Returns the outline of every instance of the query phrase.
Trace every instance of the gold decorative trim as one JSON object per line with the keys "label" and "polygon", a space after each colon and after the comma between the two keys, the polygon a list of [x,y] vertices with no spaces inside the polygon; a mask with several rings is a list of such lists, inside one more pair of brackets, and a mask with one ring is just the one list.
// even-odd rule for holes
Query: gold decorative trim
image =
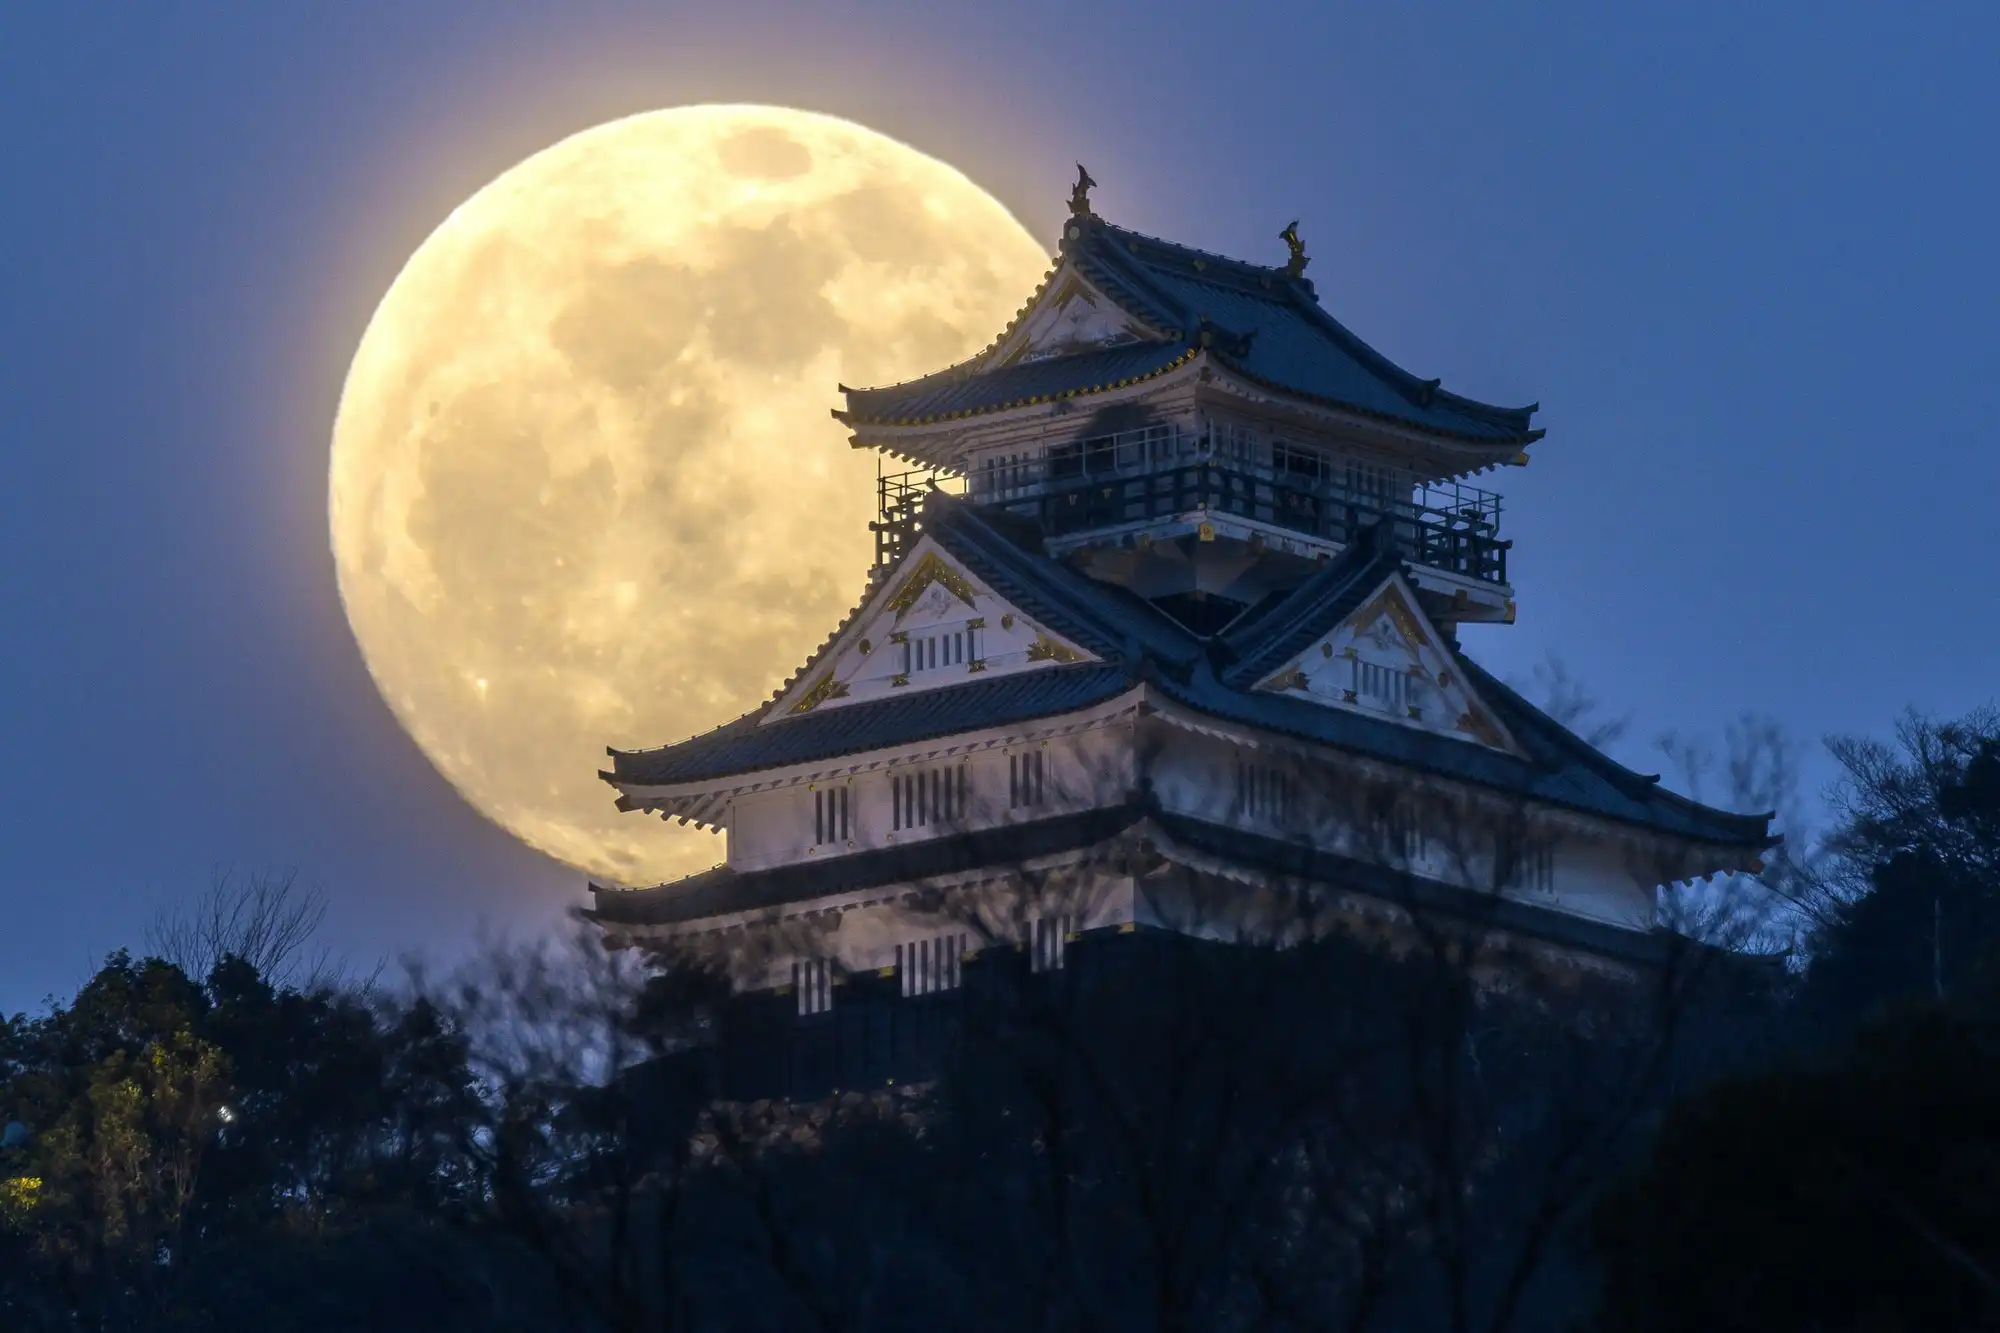
{"label": "gold decorative trim", "polygon": [[1307,689],[1307,680],[1302,668],[1293,667],[1273,677],[1264,684],[1263,689],[1275,692]]}
{"label": "gold decorative trim", "polygon": [[1426,645],[1428,639],[1416,614],[1397,586],[1392,583],[1382,594],[1388,613],[1413,650],[1419,650]]}
{"label": "gold decorative trim", "polygon": [[986,622],[984,617],[974,617],[968,620],[967,625],[968,630],[986,628]]}
{"label": "gold decorative trim", "polygon": [[1015,617],[1010,613],[1001,616],[1001,628],[1004,630],[1011,630],[1015,622]]}
{"label": "gold decorative trim", "polygon": [[984,658],[975,658],[970,660],[969,665],[969,674],[976,673],[980,673],[986,671],[986,664]]}
{"label": "gold decorative trim", "polygon": [[1457,729],[1482,743],[1497,749],[1507,749],[1506,739],[1492,719],[1485,714],[1484,710],[1474,706],[1461,714],[1456,723]]}
{"label": "gold decorative trim", "polygon": [[1026,649],[1026,661],[1051,661],[1061,664],[1075,663],[1084,660],[1084,655],[1068,645],[1055,640],[1043,631],[1037,631],[1036,640]]}
{"label": "gold decorative trim", "polygon": [[828,700],[845,696],[849,693],[848,685],[835,679],[833,671],[829,669],[814,683],[790,710],[794,714],[809,712]]}
{"label": "gold decorative trim", "polygon": [[914,427],[990,414],[1027,406],[1044,404],[1129,386],[1161,377],[1189,363],[1201,349],[1190,347],[1158,368],[1112,381],[1019,398],[978,407],[914,417],[883,417],[853,413],[841,418],[850,424]]}
{"label": "gold decorative trim", "polygon": [[905,673],[898,673],[891,678],[890,683],[892,687],[908,686],[909,682],[909,676]]}
{"label": "gold decorative trim", "polygon": [[922,595],[934,583],[940,584],[969,607],[975,606],[975,595],[971,586],[964,576],[950,566],[934,551],[926,554],[891,594],[887,603],[894,611],[898,621],[911,610]]}
{"label": "gold decorative trim", "polygon": [[859,642],[858,646],[859,652],[863,655],[869,654],[872,650],[872,643],[870,639],[864,637]]}

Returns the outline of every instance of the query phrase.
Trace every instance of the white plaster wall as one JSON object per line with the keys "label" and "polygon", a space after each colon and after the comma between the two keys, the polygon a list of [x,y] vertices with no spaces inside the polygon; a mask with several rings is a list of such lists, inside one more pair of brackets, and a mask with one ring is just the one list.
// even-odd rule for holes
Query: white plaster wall
{"label": "white plaster wall", "polygon": [[[980,749],[967,754],[919,755],[864,773],[831,776],[770,791],[749,793],[733,798],[727,837],[727,864],[744,872],[931,839],[941,835],[1035,819],[1122,801],[1132,785],[1128,726],[1114,725],[1063,736]],[[963,812],[949,820],[934,817],[925,827],[895,829],[892,780],[905,773],[962,767],[966,773],[966,800]],[[849,793],[850,838],[841,845],[814,845],[814,794],[830,787],[846,787]],[[1009,808],[1009,758],[1032,749],[1043,754],[1046,800],[1037,807]]]}
{"label": "white plaster wall", "polygon": [[967,951],[1022,945],[1026,925],[1041,915],[1069,915],[1073,931],[1114,927],[1136,920],[1132,880],[1094,875],[1086,882],[1067,887],[1060,881],[1032,903],[998,884],[968,886],[955,901],[948,895],[945,910],[921,910],[913,899],[915,886],[874,890],[867,901],[815,906],[809,912],[752,927],[770,947],[741,948],[742,934],[713,936],[716,946],[731,951],[738,985],[745,989],[770,989],[791,984],[793,963],[807,958],[832,960],[838,975],[890,972],[896,967],[898,946],[963,935]]}

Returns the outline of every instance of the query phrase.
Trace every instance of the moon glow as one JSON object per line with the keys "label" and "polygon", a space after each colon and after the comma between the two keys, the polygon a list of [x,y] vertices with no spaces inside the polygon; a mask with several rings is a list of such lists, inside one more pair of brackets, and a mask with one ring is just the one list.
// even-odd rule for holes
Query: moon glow
{"label": "moon glow", "polygon": [[543,852],[615,884],[654,883],[717,860],[716,837],[617,812],[598,772],[607,745],[630,749],[682,739],[753,708],[799,665],[859,596],[872,555],[873,456],[852,450],[828,413],[838,385],[902,381],[969,356],[1005,324],[1048,266],[1047,254],[997,202],[956,170],[860,125],[771,106],[702,106],[637,115],[576,134],[514,166],[458,208],[417,249],[374,312],[345,381],[332,441],[329,514],[340,596],[370,672],[397,719],[454,787],[481,812]]}

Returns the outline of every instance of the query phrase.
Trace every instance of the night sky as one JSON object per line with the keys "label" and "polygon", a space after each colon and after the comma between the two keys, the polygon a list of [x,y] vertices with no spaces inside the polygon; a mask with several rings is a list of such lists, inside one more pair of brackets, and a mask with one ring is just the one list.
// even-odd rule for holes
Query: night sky
{"label": "night sky", "polygon": [[1244,258],[1281,263],[1280,227],[1299,217],[1321,297],[1341,320],[1413,371],[1480,400],[1544,404],[1532,467],[1502,474],[1520,623],[1466,634],[1467,647],[1502,675],[1523,678],[1550,651],[1635,724],[1618,757],[1653,772],[1647,741],[1668,726],[1712,734],[1745,709],[1771,713],[1804,743],[1838,730],[1885,734],[1904,707],[1959,713],[2000,693],[2000,374],[1999,172],[2000,10],[1990,5],[1632,6],[1080,4],[408,4],[11,6],[0,12],[0,759],[0,1011],[69,991],[164,904],[200,892],[216,867],[296,870],[330,896],[329,940],[359,962],[554,926],[583,883],[474,815],[403,735],[375,691],[341,615],[325,531],[327,442],[343,372],[371,310],[407,256],[450,209],[511,164],[571,132],[634,111],[701,101],[768,101],[850,117],[957,165],[1052,245],[1078,158],[1097,176],[1096,209],[1116,224]]}

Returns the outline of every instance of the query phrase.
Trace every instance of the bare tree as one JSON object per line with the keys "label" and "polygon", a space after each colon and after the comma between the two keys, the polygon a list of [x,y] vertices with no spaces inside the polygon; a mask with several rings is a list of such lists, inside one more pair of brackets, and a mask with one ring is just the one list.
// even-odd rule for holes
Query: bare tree
{"label": "bare tree", "polygon": [[313,948],[314,940],[325,919],[328,903],[320,887],[300,883],[296,871],[271,872],[255,871],[240,877],[232,867],[217,867],[209,888],[192,901],[163,908],[148,925],[143,936],[150,952],[175,965],[191,978],[206,979],[227,956],[239,957],[273,985],[313,991],[336,983],[341,971],[326,948]]}
{"label": "bare tree", "polygon": [[[1563,1238],[1682,1071],[1691,1022],[1733,954],[1666,930],[1644,937],[1646,957],[1613,961],[1525,930],[1513,881],[1543,830],[1522,802],[1417,785],[1324,760],[1295,760],[1284,777],[1289,816],[1254,874],[1167,849],[1177,824],[1149,803],[1144,741],[1132,798],[1149,816],[1123,839],[1061,862],[1012,866],[1003,893],[940,881],[919,900],[969,927],[987,976],[997,962],[1017,984],[963,1001],[962,1045],[929,1107],[951,1187],[933,1196],[937,1236],[967,1235],[964,1266],[1008,1256],[1019,1327],[1364,1329],[1411,1325],[1495,1331],[1534,1326],[1562,1305]],[[1112,878],[1134,881],[1155,929],[1126,963],[1074,961],[1034,973],[1032,921],[1083,921]],[[1736,944],[1755,935],[1752,912],[1708,923]],[[1641,883],[1671,882],[1685,872],[1667,861],[1631,868]],[[1242,825],[1242,811],[1199,811],[1208,827]],[[963,1225],[966,1199],[980,1200],[978,1228]]]}

